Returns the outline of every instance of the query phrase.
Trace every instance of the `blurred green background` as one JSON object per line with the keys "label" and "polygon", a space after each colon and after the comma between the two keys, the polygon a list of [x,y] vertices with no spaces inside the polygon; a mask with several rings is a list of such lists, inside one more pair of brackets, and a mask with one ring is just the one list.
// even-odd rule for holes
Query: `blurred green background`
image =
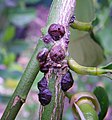
{"label": "blurred green background", "polygon": [[[52,0],[0,0],[0,119],[2,115],[7,103],[19,81],[20,78],[31,56],[39,37],[41,34],[41,29],[46,23],[50,7]],[[86,66],[93,66],[104,65],[112,61],[112,4],[112,0],[77,0],[77,4],[75,13],[76,19],[81,21],[88,22],[94,21],[94,31],[96,39],[92,39],[88,33],[89,32],[84,32],[76,30],[71,29],[71,38],[69,50],[71,56],[79,63]],[[75,84],[71,90],[71,92],[84,91],[93,91],[94,87],[99,85],[104,87],[108,94],[110,103],[110,107],[107,115],[105,120],[112,120],[112,92],[111,94],[112,89],[111,87],[112,81],[105,77],[85,76],[78,75],[73,73]],[[42,73],[39,73],[34,83],[26,101],[26,103],[22,108],[16,119],[17,120],[38,120],[38,115],[39,105],[37,93],[38,93],[37,85],[37,81],[39,81],[43,75]],[[63,115],[63,120],[72,120],[73,116],[70,107],[68,110],[67,105],[64,110],[67,113]],[[68,100],[66,98],[65,104],[68,104]]]}

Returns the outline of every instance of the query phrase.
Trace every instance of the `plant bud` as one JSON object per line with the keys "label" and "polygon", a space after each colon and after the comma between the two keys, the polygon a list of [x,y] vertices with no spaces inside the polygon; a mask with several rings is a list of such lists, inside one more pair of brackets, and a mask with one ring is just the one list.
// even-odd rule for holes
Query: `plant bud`
{"label": "plant bud", "polygon": [[43,39],[44,43],[48,44],[53,41],[52,37],[48,34],[44,36]]}
{"label": "plant bud", "polygon": [[43,50],[38,53],[37,58],[37,59],[39,62],[43,62],[44,61],[45,62],[47,58],[47,56],[49,52],[47,48],[44,48]]}
{"label": "plant bud", "polygon": [[62,78],[61,83],[61,89],[65,92],[72,87],[74,81],[72,77],[72,75],[69,70]]}
{"label": "plant bud", "polygon": [[57,24],[53,24],[49,27],[48,32],[55,41],[56,41],[60,39],[64,36],[65,33],[65,29],[63,25]]}
{"label": "plant bud", "polygon": [[63,48],[62,49],[61,45],[56,45],[58,46],[54,46],[51,50],[50,52],[50,56],[51,60],[57,63],[61,61],[65,58],[65,52]]}
{"label": "plant bud", "polygon": [[47,88],[48,88],[47,80],[44,76],[38,83],[38,85],[37,85],[39,90],[42,91],[43,91]]}
{"label": "plant bud", "polygon": [[46,90],[42,91],[38,94],[39,100],[42,106],[43,105],[44,106],[49,104],[51,100],[52,96],[52,94],[50,90],[48,89],[44,89]]}

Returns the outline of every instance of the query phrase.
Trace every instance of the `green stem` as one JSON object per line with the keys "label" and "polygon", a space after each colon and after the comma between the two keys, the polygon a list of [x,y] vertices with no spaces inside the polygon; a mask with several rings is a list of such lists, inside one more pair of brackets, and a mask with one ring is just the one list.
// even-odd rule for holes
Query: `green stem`
{"label": "green stem", "polygon": [[72,28],[75,29],[82,31],[88,31],[89,33],[89,34],[94,41],[100,45],[103,50],[103,47],[96,36],[94,34],[94,29],[93,31],[94,25],[93,27],[92,22],[87,23],[78,21],[76,20],[74,20],[74,21],[71,25]]}
{"label": "green stem", "polygon": [[[70,19],[74,13],[74,11],[76,0],[62,0],[56,1],[58,0],[53,0],[53,2],[51,6],[50,13],[48,20],[47,27],[46,27],[42,29],[42,33],[45,34],[48,29],[48,28],[51,24],[52,23],[57,23],[63,25],[65,28],[66,33],[65,34],[63,38],[63,39],[67,39],[68,41],[69,37],[69,23]],[[40,113],[40,120],[61,120],[62,118],[64,96],[63,92],[61,91],[59,81],[57,76],[56,75],[50,78],[52,79],[49,82],[49,87],[52,92],[53,95],[52,100],[50,104],[46,106],[41,108]],[[63,47],[63,42],[62,45]]]}
{"label": "green stem", "polygon": [[50,119],[55,120],[61,120],[62,118],[62,116],[64,104],[63,100],[64,102],[64,93],[62,91],[58,82],[58,80],[56,80],[56,76],[57,75],[53,74],[50,79],[49,82],[49,86],[50,90],[52,93],[52,99],[50,103],[46,106],[45,107],[41,107],[40,112],[40,118],[38,119],[43,120],[52,120]]}
{"label": "green stem", "polygon": [[[11,98],[11,99],[8,104],[7,108],[6,108],[4,113],[1,119],[2,120],[14,120],[21,107],[25,101],[31,87],[38,73],[39,69],[39,65],[36,59],[36,56],[39,51],[41,47],[44,47],[44,43],[40,44],[41,42],[39,39],[39,42],[35,50],[29,63],[25,71],[22,76],[20,81],[14,93]],[[58,0],[53,0],[52,6],[51,7],[50,14],[48,20],[48,22],[46,27],[42,29],[42,32],[44,35],[47,34],[48,27],[53,23],[57,23],[62,24],[65,28],[66,32],[65,35],[65,39],[69,39],[69,27],[68,29],[70,19],[74,12],[75,4],[76,0],[64,0],[56,1]],[[47,110],[40,112],[40,120],[42,117],[42,120],[50,120],[51,118],[51,116],[50,119],[47,119],[48,115],[51,115],[53,120],[57,120],[61,119],[62,115],[63,107],[62,105],[63,101],[62,101],[64,97],[62,94],[59,94],[63,91],[60,91],[60,87],[56,88],[58,87],[54,87],[54,83],[52,81],[49,86],[52,91],[55,91],[55,94],[52,99],[56,101],[57,102],[51,102],[52,105],[51,110],[48,111],[48,114],[46,114]],[[58,85],[56,83],[55,81],[55,86]],[[47,106],[44,108],[47,109]],[[58,103],[57,104],[57,105],[54,104]],[[56,115],[55,113],[56,111]],[[61,112],[58,112],[59,111]]]}
{"label": "green stem", "polygon": [[83,31],[90,31],[94,28],[93,27],[91,23],[88,23],[82,22],[75,20],[74,21],[71,25],[71,26],[73,29],[77,29]]}
{"label": "green stem", "polygon": [[1,119],[2,120],[14,120],[21,107],[25,101],[31,87],[39,71],[39,65],[36,59],[37,52],[39,52],[39,51],[44,45],[42,41],[40,39],[36,47],[31,59],[28,64],[25,71],[24,72],[18,85],[11,98],[7,106]]}
{"label": "green stem", "polygon": [[71,58],[69,58],[68,63],[68,64],[70,68],[70,69],[79,74],[84,75],[97,75],[97,76],[109,73],[112,73],[112,70],[107,69],[103,69],[100,67],[87,67],[80,65],[74,60]]}
{"label": "green stem", "polygon": [[70,92],[65,92],[65,96],[70,100],[73,95],[74,94],[68,93]]}
{"label": "green stem", "polygon": [[[99,114],[100,109],[97,99],[92,93],[86,92],[82,92],[74,94],[68,93],[70,92],[65,92],[65,96],[68,97],[69,100],[72,107],[73,113],[75,117],[79,120],[81,119],[82,120],[98,120],[98,116],[97,111]],[[93,99],[90,99],[91,98]]]}
{"label": "green stem", "polygon": [[79,106],[79,107],[83,114],[86,120],[99,120],[97,112],[95,110],[90,104],[85,103],[80,105]]}

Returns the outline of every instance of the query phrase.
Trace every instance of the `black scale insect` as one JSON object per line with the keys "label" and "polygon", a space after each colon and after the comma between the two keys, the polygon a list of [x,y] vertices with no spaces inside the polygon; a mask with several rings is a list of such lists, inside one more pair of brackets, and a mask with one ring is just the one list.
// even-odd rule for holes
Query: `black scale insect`
{"label": "black scale insect", "polygon": [[61,89],[65,92],[70,89],[73,85],[74,81],[72,77],[72,75],[70,71],[66,71],[68,72],[62,77],[61,84]]}
{"label": "black scale insect", "polygon": [[52,37],[48,34],[44,36],[43,39],[44,43],[48,44],[52,42],[53,41]]}
{"label": "black scale insect", "polygon": [[46,63],[47,58],[49,51],[47,48],[45,48],[39,52],[37,56],[37,60],[39,61],[40,67],[40,71],[44,73],[47,73],[49,70],[50,65]]}
{"label": "black scale insect", "polygon": [[53,39],[54,40],[56,41],[60,39],[64,36],[65,32],[65,29],[63,25],[57,24],[53,24],[49,27],[48,32],[51,36]]}
{"label": "black scale insect", "polygon": [[44,77],[38,82],[37,88],[38,86],[39,92],[38,97],[41,104],[42,105],[44,106],[49,104],[51,100],[52,96],[52,94],[48,87],[47,79]]}
{"label": "black scale insect", "polygon": [[57,63],[63,60],[65,57],[66,56],[65,53],[64,49],[60,46],[62,45],[55,45],[57,46],[53,46],[50,52],[50,56],[51,60]]}
{"label": "black scale insect", "polygon": [[[65,52],[61,45],[62,44],[53,46],[50,52],[49,51],[47,48],[45,48],[39,52],[37,56],[37,60],[39,61],[40,67],[40,71],[46,73],[49,71],[50,65],[46,63],[47,57],[49,53],[50,55],[51,60],[55,62],[56,63],[57,63],[61,61],[66,57]],[[55,41],[57,41],[61,39],[64,35],[65,34],[65,30],[64,26],[63,26],[59,24],[53,24],[49,27],[48,32],[48,34],[43,37],[43,41],[47,44],[54,40]],[[46,78],[45,76],[39,81],[37,87],[38,85],[39,92],[38,97],[41,104],[42,105],[44,106],[49,104],[51,100],[52,96],[52,94],[48,87],[48,83]],[[66,71],[68,72],[62,77],[61,82],[61,88],[64,92],[68,90],[68,89],[72,87],[73,83],[73,79],[71,74],[70,71]]]}

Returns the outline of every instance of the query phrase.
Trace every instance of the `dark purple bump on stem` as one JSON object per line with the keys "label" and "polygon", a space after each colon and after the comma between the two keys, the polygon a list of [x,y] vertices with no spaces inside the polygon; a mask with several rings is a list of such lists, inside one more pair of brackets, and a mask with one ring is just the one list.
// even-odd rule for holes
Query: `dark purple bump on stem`
{"label": "dark purple bump on stem", "polygon": [[44,43],[48,44],[52,42],[53,41],[52,37],[48,34],[44,36],[43,39]]}
{"label": "dark purple bump on stem", "polygon": [[37,86],[40,91],[43,91],[48,88],[48,83],[46,78],[44,77],[38,82]]}
{"label": "dark purple bump on stem", "polygon": [[37,56],[37,60],[40,62],[45,62],[47,58],[49,51],[47,48],[43,48],[38,54]]}
{"label": "dark purple bump on stem", "polygon": [[51,60],[57,63],[61,61],[65,58],[65,51],[62,47],[61,45],[56,45],[55,47],[54,45],[50,52],[50,56]]}
{"label": "dark purple bump on stem", "polygon": [[39,100],[42,106],[43,105],[44,106],[49,104],[51,100],[52,96],[52,94],[50,90],[49,89],[45,89],[45,90],[39,93],[38,96]]}
{"label": "dark purple bump on stem", "polygon": [[60,39],[64,36],[65,32],[65,29],[63,25],[57,24],[53,24],[49,27],[48,32],[51,36],[53,39],[54,40],[56,41]]}
{"label": "dark purple bump on stem", "polygon": [[52,66],[50,64],[44,63],[45,64],[41,64],[40,67],[40,71],[44,73],[46,73],[50,70],[48,69]]}
{"label": "dark purple bump on stem", "polygon": [[74,82],[73,77],[72,79],[72,75],[69,70],[62,78],[61,83],[61,89],[65,92],[72,87],[72,86]]}
{"label": "dark purple bump on stem", "polygon": [[68,49],[69,39],[67,38],[66,37],[64,43],[65,41],[65,48]]}
{"label": "dark purple bump on stem", "polygon": [[69,24],[71,24],[75,22],[73,21],[77,18],[73,15],[70,20]]}

